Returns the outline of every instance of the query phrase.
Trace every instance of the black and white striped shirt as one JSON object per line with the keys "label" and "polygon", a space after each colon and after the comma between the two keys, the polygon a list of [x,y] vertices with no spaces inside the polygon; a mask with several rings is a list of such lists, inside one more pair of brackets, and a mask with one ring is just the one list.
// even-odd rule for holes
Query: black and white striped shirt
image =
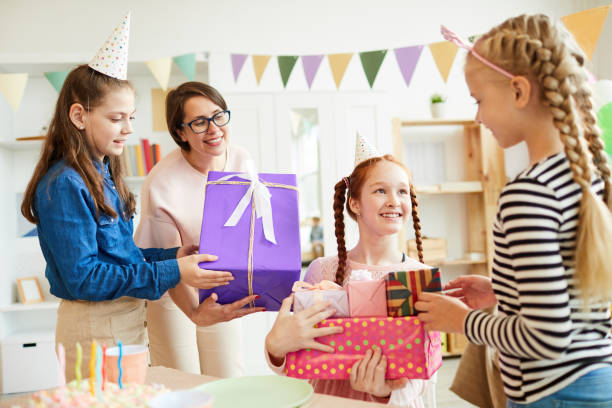
{"label": "black and white striped shirt", "polygon": [[[498,303],[498,315],[492,315],[476,310],[469,313],[465,323],[465,330],[469,340],[477,344],[486,344],[498,350],[503,381],[506,395],[515,402],[530,403],[558,391],[589,371],[612,364],[612,339],[610,335],[611,322],[608,304],[596,305],[587,310],[583,310],[573,279],[574,273],[577,223],[582,189],[573,179],[569,163],[564,153],[559,153],[536,164],[523,172],[505,186],[500,196],[497,218],[494,227],[495,252],[492,271],[492,284]],[[600,197],[603,192],[603,180],[594,178],[592,188]]]}

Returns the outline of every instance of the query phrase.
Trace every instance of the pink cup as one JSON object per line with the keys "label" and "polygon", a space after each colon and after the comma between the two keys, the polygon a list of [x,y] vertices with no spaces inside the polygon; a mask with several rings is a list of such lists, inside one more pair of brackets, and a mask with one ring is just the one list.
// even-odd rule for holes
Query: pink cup
{"label": "pink cup", "polygon": [[[124,345],[122,348],[122,357],[121,361],[122,375],[122,383],[126,383],[131,382],[140,384],[144,384],[146,375],[148,350],[147,346],[141,345]],[[119,372],[118,365],[119,347],[111,347],[106,350],[106,360],[105,367],[107,380],[114,383],[118,383]]]}

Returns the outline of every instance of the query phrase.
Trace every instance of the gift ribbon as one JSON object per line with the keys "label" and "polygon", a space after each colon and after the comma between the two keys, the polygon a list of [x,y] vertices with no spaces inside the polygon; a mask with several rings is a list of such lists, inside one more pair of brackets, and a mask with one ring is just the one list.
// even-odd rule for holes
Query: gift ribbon
{"label": "gift ribbon", "polygon": [[[241,173],[224,176],[217,180],[211,181],[207,181],[207,185],[217,184],[234,185],[248,185],[249,187],[224,225],[225,226],[235,226],[252,200],[252,206],[250,225],[248,258],[247,267],[248,295],[253,295],[253,253],[255,217],[262,218],[262,224],[265,238],[270,242],[276,244],[273,225],[272,209],[270,200],[271,196],[268,187],[284,188],[298,191],[296,186],[289,185],[278,183],[265,182],[260,181],[252,163],[247,161],[247,173]],[[232,181],[230,179],[236,177],[250,181]],[[250,302],[249,307],[255,307],[254,302]]]}
{"label": "gift ribbon", "polygon": [[311,284],[307,282],[301,281],[295,281],[292,288],[292,292],[309,291],[315,291],[313,294],[313,298],[314,302],[320,302],[324,300],[320,291],[327,290],[344,290],[341,286],[334,282],[327,280],[323,280],[315,284]]}

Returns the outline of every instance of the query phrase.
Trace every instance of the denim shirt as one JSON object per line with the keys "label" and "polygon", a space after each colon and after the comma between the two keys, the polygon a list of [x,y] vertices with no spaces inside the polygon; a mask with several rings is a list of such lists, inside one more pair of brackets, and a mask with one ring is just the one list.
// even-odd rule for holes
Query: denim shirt
{"label": "denim shirt", "polygon": [[158,299],[169,289],[177,285],[180,279],[178,264],[175,258],[177,249],[138,249],[133,240],[133,220],[124,218],[123,205],[110,174],[108,163],[96,163],[96,168],[103,174],[105,201],[112,206],[119,216],[115,219],[102,212],[97,217],[93,198],[80,175],[62,160],[53,165],[37,186],[35,196],[35,212],[39,220],[37,227],[41,249],[47,262],[46,273],[52,294],[63,299],[95,301],[109,300],[125,296],[147,299]]}

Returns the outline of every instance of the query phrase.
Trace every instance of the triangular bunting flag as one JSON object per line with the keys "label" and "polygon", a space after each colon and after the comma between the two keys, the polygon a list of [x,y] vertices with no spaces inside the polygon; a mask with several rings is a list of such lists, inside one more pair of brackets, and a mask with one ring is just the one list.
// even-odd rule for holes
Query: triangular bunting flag
{"label": "triangular bunting flag", "polygon": [[233,73],[235,82],[237,82],[238,77],[246,60],[248,56],[247,54],[231,54],[231,60]]}
{"label": "triangular bunting flag", "polygon": [[286,86],[292,71],[298,59],[298,56],[279,56],[277,57],[281,78],[283,83],[283,87],[286,88]]}
{"label": "triangular bunting flag", "polygon": [[438,42],[429,44],[429,48],[439,71],[445,83],[446,82],[456,55],[459,48],[454,44],[448,41]]}
{"label": "triangular bunting flag", "polygon": [[253,55],[252,57],[254,69],[255,74],[257,83],[259,85],[264,72],[266,68],[271,57],[270,55]]}
{"label": "triangular bunting flag", "polygon": [[591,59],[611,5],[599,7],[587,10],[562,17],[562,21],[567,29],[571,32],[589,60]]}
{"label": "triangular bunting flag", "polygon": [[19,108],[28,78],[28,73],[15,73],[13,74],[0,74],[0,93],[2,93],[11,107],[16,113]]}
{"label": "triangular bunting flag", "polygon": [[169,58],[165,58],[154,60],[146,61],[146,64],[164,91],[167,89],[171,70],[172,59],[168,57]]}
{"label": "triangular bunting flag", "polygon": [[305,76],[309,89],[311,88],[313,80],[317,73],[324,55],[308,55],[306,56],[302,56],[302,62]]}
{"label": "triangular bunting flag", "polygon": [[329,54],[328,59],[334,80],[338,89],[343,78],[349,63],[354,53],[342,53],[340,54]]}
{"label": "triangular bunting flag", "polygon": [[58,93],[60,92],[64,82],[66,78],[70,71],[66,70],[65,71],[61,71],[49,72],[44,73],[45,76]]}
{"label": "triangular bunting flag", "polygon": [[359,53],[362,65],[368,81],[371,89],[379,71],[381,65],[386,55],[387,50],[379,50],[375,51],[363,52]]}
{"label": "triangular bunting flag", "polygon": [[173,60],[178,66],[188,79],[189,81],[193,81],[195,76],[196,60],[196,53],[190,53],[179,56],[173,57]]}
{"label": "triangular bunting flag", "polygon": [[413,46],[393,49],[399,66],[400,71],[404,79],[407,87],[409,85],[417,63],[420,57],[423,47],[422,45],[416,45],[418,46]]}

